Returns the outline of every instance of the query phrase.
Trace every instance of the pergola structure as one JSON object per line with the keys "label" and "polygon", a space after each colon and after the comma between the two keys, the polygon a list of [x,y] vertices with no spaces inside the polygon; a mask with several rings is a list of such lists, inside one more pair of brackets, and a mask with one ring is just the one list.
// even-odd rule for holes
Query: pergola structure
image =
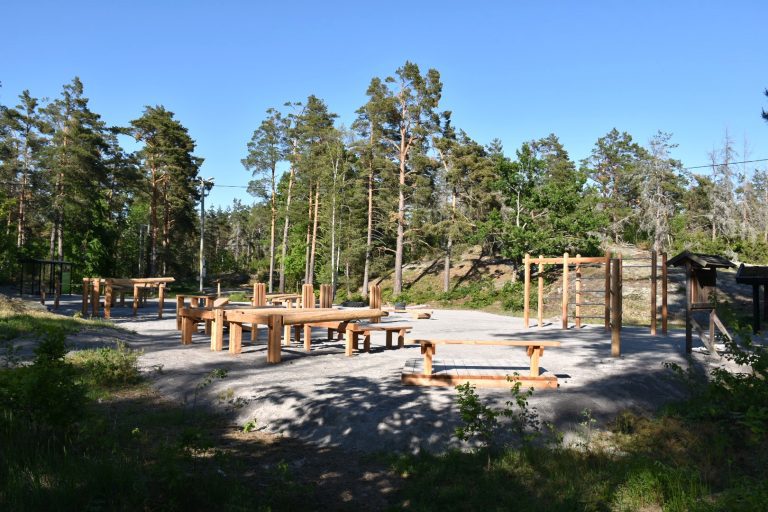
{"label": "pergola structure", "polygon": [[[729,260],[721,256],[696,253],[685,251],[667,261],[667,266],[684,267],[686,272],[686,353],[692,353],[692,330],[694,326],[712,355],[716,354],[714,342],[716,328],[726,335],[730,336],[722,323],[717,316],[716,311],[717,300],[716,269],[721,268],[731,268],[736,266]],[[703,330],[695,319],[694,314],[699,311],[709,312],[709,331],[708,336],[704,336]]]}
{"label": "pergola structure", "polygon": [[61,260],[47,260],[27,258],[20,260],[18,281],[19,285],[19,291],[20,295],[29,294],[39,296],[44,304],[46,296],[54,295],[54,307],[58,307],[60,295],[65,292],[71,295],[71,281],[72,263]]}
{"label": "pergola structure", "polygon": [[768,319],[768,266],[747,266],[741,264],[736,275],[736,282],[740,284],[751,285],[753,289],[753,332],[756,333],[760,330],[761,311],[760,313],[760,287],[763,286],[764,292],[764,298],[763,317]]}

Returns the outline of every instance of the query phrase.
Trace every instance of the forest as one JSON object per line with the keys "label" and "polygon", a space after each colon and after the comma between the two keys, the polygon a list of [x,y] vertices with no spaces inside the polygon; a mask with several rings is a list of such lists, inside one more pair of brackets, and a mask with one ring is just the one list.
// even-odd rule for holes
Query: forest
{"label": "forest", "polygon": [[[450,106],[441,104],[443,85],[439,72],[407,62],[390,76],[372,78],[351,127],[343,126],[329,104],[314,95],[268,109],[261,120],[254,120],[254,131],[242,154],[242,182],[254,199],[251,205],[235,200],[231,206],[208,208],[205,217],[205,262],[208,276],[251,278],[268,283],[269,291],[295,290],[302,282],[329,283],[346,296],[363,295],[374,278],[391,277],[394,297],[403,291],[403,265],[426,258],[439,258],[449,270],[460,247],[481,246],[483,254],[503,257],[518,270],[525,254],[597,254],[606,243],[624,243],[671,252],[684,249],[723,254],[736,261],[768,262],[768,170],[751,161],[750,145],[724,132],[720,145],[701,159],[709,165],[687,168],[674,158],[674,136],[661,130],[648,141],[636,141],[630,133],[615,128],[597,139],[588,158],[575,162],[555,134],[531,134],[532,139],[508,150],[497,138],[484,145],[452,122]],[[165,105],[147,106],[125,126],[109,126],[90,107],[83,82],[74,77],[54,100],[43,100],[24,90],[15,105],[0,105],[0,282],[14,282],[22,258],[71,261],[76,276],[171,276],[191,282],[197,277],[201,198],[214,184],[203,179],[200,170],[205,155],[197,155],[194,137]],[[127,139],[135,141],[137,151],[128,151],[120,144]],[[453,286],[446,275],[443,292]]]}

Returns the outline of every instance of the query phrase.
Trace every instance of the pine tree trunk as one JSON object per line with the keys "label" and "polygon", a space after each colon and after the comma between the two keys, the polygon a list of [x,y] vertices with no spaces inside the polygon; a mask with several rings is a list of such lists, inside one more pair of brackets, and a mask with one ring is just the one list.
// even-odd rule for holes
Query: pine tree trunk
{"label": "pine tree trunk", "polygon": [[171,227],[170,216],[170,207],[168,199],[168,186],[167,181],[164,183],[163,198],[163,234],[162,247],[163,251],[162,256],[162,275],[167,275],[167,266],[169,257],[170,241],[170,231]]}
{"label": "pine tree trunk", "polygon": [[368,206],[367,229],[367,233],[364,270],[363,278],[362,293],[363,299],[367,301],[369,282],[369,275],[371,262],[372,244],[373,190],[374,181],[373,166],[373,156],[371,153],[368,181]]}
{"label": "pine tree trunk", "polygon": [[406,141],[406,136],[405,127],[401,127],[401,140],[399,154],[399,177],[398,198],[397,231],[394,278],[393,289],[393,296],[396,297],[402,292],[403,280],[402,266],[403,262],[405,219],[405,192],[406,160],[408,148]]}
{"label": "pine tree trunk", "polygon": [[154,276],[157,259],[158,218],[158,195],[156,170],[151,162],[151,184],[150,215],[150,225],[148,233],[149,241],[148,265],[147,267],[149,276]]}
{"label": "pine tree trunk", "polygon": [[318,219],[319,195],[319,183],[315,189],[314,214],[311,248],[309,271],[309,278],[308,283],[313,284],[314,282],[314,273],[316,250],[317,237]]}
{"label": "pine tree trunk", "polygon": [[450,280],[451,262],[453,243],[453,231],[456,220],[456,207],[457,203],[456,194],[456,190],[454,189],[451,196],[451,225],[449,231],[446,247],[444,270],[444,292],[447,293],[450,289]]}
{"label": "pine tree trunk", "polygon": [[308,217],[306,238],[305,247],[305,269],[304,284],[310,284],[310,248],[311,244],[312,222],[312,199],[313,201],[312,192],[312,186],[310,182],[308,193]]}
{"label": "pine tree trunk", "polygon": [[269,293],[273,293],[275,258],[275,238],[276,222],[277,212],[275,204],[275,196],[273,192],[271,203],[271,219],[270,242],[270,255],[269,280],[268,289]]}
{"label": "pine tree trunk", "polygon": [[294,167],[291,166],[289,177],[288,191],[286,201],[285,215],[283,231],[283,236],[281,254],[279,286],[279,293],[285,293],[285,262],[287,254],[287,245],[289,229],[289,221],[290,207],[292,192],[292,188],[295,174]]}

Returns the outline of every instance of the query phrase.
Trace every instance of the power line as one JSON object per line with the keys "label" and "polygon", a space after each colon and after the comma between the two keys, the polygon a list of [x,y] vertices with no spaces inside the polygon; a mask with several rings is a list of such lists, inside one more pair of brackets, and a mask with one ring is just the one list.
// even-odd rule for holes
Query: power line
{"label": "power line", "polygon": [[683,170],[690,170],[695,169],[710,168],[715,166],[728,165],[732,165],[749,163],[764,162],[768,161],[768,157],[763,159],[749,160],[733,162],[726,162],[713,164],[703,165],[698,166],[684,167]]}

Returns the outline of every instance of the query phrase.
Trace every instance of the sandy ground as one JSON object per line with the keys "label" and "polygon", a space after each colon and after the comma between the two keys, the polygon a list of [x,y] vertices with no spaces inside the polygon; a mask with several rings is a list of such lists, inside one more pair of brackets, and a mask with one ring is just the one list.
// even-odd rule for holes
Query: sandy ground
{"label": "sandy ground", "polygon": [[[241,355],[210,351],[209,339],[202,334],[194,335],[192,345],[182,346],[175,322],[174,305],[166,303],[164,319],[156,320],[156,305],[151,303],[136,317],[130,316],[130,308],[113,308],[113,322],[133,332],[85,331],[69,339],[76,348],[113,343],[119,339],[144,352],[139,362],[161,394],[183,403],[214,406],[230,411],[233,426],[253,421],[259,430],[311,442],[360,452],[442,450],[459,444],[452,434],[459,421],[454,388],[403,386],[399,379],[407,359],[421,358],[419,347],[411,344],[400,350],[384,350],[384,333],[374,333],[372,352],[345,357],[343,341],[326,341],[324,328],[315,330],[312,352],[306,353],[302,346],[284,347],[282,364],[267,365],[264,329],[257,345],[246,341]],[[649,411],[685,393],[662,363],[671,362],[685,365],[683,331],[671,331],[668,336],[651,336],[647,328],[627,327],[622,332],[622,357],[610,357],[610,336],[599,326],[562,330],[555,318],[543,328],[523,329],[522,319],[474,311],[436,310],[431,320],[415,320],[394,314],[384,321],[413,325],[412,337],[454,339],[542,339],[562,341],[560,348],[547,349],[542,360],[542,371],[559,376],[559,390],[537,390],[530,402],[543,420],[552,422],[567,435],[578,431],[585,409],[601,424],[622,410]],[[524,348],[457,346],[439,346],[435,360],[478,361],[525,373],[529,363]],[[478,390],[481,396],[500,405],[511,398],[508,388]],[[700,352],[693,354],[692,362],[704,369],[727,363],[724,359],[716,359]],[[227,376],[203,386],[207,376],[215,369],[227,370]],[[79,299],[64,302],[61,312],[68,315],[79,309]]]}

